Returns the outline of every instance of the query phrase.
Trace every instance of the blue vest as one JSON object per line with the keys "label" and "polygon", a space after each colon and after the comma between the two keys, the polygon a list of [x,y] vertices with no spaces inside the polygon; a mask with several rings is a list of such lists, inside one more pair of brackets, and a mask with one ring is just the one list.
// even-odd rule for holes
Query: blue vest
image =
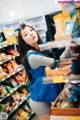
{"label": "blue vest", "polygon": [[[32,79],[30,83],[30,96],[32,100],[37,101],[47,102],[51,102],[55,101],[56,98],[60,92],[60,90],[58,84],[50,83],[52,84],[43,84],[43,77],[45,77],[46,76],[45,71],[45,67],[47,66],[43,67],[45,66],[41,66],[35,69],[31,69],[30,65],[28,64],[30,63],[27,63],[26,68],[26,70],[30,72],[32,76]],[[26,56],[27,58],[27,60],[29,56],[34,54],[38,55],[37,54],[42,56],[46,56],[41,53],[37,52],[31,52]]]}

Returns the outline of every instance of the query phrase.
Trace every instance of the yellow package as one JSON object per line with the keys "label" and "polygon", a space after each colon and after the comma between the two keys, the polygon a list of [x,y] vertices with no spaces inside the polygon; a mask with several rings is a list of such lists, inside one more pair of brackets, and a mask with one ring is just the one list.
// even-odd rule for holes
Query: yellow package
{"label": "yellow package", "polygon": [[25,95],[23,93],[19,93],[20,98],[21,98]]}
{"label": "yellow package", "polygon": [[63,34],[55,34],[54,39],[55,37],[55,41],[62,40],[67,40],[71,41],[72,37],[71,34],[67,34],[61,33]]}
{"label": "yellow package", "polygon": [[80,8],[80,4],[74,4],[76,8]]}
{"label": "yellow package", "polygon": [[3,30],[3,33],[6,39],[14,35],[14,28],[11,28]]}
{"label": "yellow package", "polygon": [[66,22],[71,21],[70,12],[65,12],[67,13],[62,13],[63,17],[63,21],[62,22],[65,30],[66,25]]}
{"label": "yellow package", "polygon": [[16,35],[14,35],[8,38],[7,39],[8,42],[12,44],[17,42],[17,40]]}
{"label": "yellow package", "polygon": [[63,15],[59,14],[60,17],[58,19],[55,15],[54,21],[55,19],[56,31],[55,36],[54,37],[56,41],[61,40],[69,40],[69,41],[73,38],[75,38],[79,36],[79,32],[78,25],[76,18],[76,15],[74,15],[71,17],[70,18],[70,13],[68,12],[64,13],[61,14]]}
{"label": "yellow package", "polygon": [[57,15],[54,16],[53,19],[55,23],[56,31],[56,33],[62,33],[64,30],[66,26],[66,22],[69,21],[70,21],[70,12],[65,12],[67,13],[61,13]]}
{"label": "yellow package", "polygon": [[55,23],[56,32],[59,33],[63,32],[64,28],[63,24],[62,20],[63,22],[63,16],[60,12],[60,14],[54,16],[53,19]]}
{"label": "yellow package", "polygon": [[18,114],[22,117],[27,118],[28,117],[28,113],[27,113],[21,109],[18,111]]}
{"label": "yellow package", "polygon": [[63,33],[55,33],[54,37],[55,39],[55,41],[61,40],[63,35]]}

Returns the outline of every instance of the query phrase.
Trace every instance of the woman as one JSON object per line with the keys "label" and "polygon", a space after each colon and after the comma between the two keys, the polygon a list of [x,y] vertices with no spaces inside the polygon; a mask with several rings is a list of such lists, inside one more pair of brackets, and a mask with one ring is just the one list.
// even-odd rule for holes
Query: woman
{"label": "woman", "polygon": [[19,25],[21,26],[21,30],[19,32],[18,36],[18,40],[20,51],[21,57],[22,55],[22,60],[25,65],[25,67],[32,79],[31,78],[30,85],[30,105],[33,111],[39,116],[40,120],[50,120],[50,112],[51,102],[53,102],[55,100],[59,93],[60,92],[59,87],[57,84],[43,84],[43,77],[47,76],[46,75],[45,72],[45,68],[46,66],[53,67],[55,63],[53,58],[48,57],[50,56],[50,55],[49,51],[40,52],[40,47],[39,49],[38,44],[40,44],[42,43],[40,38],[38,34],[32,27],[27,25],[23,23],[23,24]]}

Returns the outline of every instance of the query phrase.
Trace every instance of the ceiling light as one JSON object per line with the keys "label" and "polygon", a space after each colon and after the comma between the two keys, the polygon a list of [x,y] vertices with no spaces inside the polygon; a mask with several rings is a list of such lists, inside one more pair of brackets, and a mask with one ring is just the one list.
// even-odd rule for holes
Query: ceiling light
{"label": "ceiling light", "polygon": [[0,2],[0,5],[2,5],[2,2]]}
{"label": "ceiling light", "polygon": [[9,11],[9,16],[12,17],[16,16],[16,15],[15,11]]}

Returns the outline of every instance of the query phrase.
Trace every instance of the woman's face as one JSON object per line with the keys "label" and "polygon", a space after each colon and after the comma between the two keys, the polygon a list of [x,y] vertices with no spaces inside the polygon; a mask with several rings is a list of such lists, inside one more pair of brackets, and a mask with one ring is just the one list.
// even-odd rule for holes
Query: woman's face
{"label": "woman's face", "polygon": [[28,44],[32,46],[34,46],[35,42],[36,44],[38,40],[38,36],[35,30],[34,30],[30,27],[26,26],[25,28],[21,30],[21,35],[24,41]]}

